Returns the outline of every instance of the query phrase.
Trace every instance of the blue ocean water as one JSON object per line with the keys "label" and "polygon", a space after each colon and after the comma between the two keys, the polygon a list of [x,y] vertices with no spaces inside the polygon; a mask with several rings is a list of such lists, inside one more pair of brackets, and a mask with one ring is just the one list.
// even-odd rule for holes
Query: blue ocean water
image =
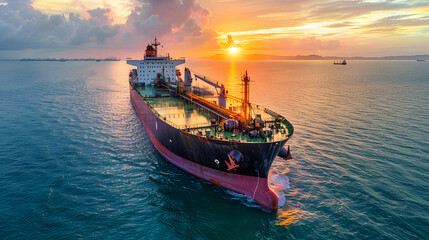
{"label": "blue ocean water", "polygon": [[277,158],[270,174],[271,184],[281,196],[282,207],[275,213],[264,212],[247,198],[204,182],[183,172],[167,162],[156,152],[130,103],[127,83],[129,67],[123,62],[0,62],[0,239],[74,239],[79,238],[124,239],[427,239],[429,235],[429,68],[428,62],[400,61],[352,61],[346,66],[336,66],[324,61],[189,61],[188,66],[218,80],[231,88],[231,93],[239,93],[239,78],[247,69],[252,79],[251,92],[252,101],[266,106],[286,116],[296,128],[290,143],[295,159],[287,161]]}

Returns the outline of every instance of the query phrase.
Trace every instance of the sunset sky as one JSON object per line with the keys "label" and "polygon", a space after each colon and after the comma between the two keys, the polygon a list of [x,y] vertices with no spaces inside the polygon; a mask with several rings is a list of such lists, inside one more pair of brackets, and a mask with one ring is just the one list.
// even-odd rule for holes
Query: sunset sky
{"label": "sunset sky", "polygon": [[375,0],[329,0],[323,1],[311,0],[129,0],[0,0],[0,59],[30,57],[104,57],[115,56],[120,58],[131,57],[136,58],[141,57],[144,47],[156,35],[164,47],[161,52],[169,52],[176,57],[183,56],[194,58],[210,56],[227,50],[227,35],[231,35],[235,43],[234,54],[248,54],[255,53],[281,55],[300,55],[317,54],[325,56],[375,56],[429,54],[429,0],[393,0],[389,1]]}

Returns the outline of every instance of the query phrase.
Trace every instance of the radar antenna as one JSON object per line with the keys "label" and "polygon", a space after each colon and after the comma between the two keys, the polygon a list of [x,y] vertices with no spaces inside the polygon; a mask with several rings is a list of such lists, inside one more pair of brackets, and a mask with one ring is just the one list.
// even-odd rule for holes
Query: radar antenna
{"label": "radar antenna", "polygon": [[157,48],[160,44],[161,43],[157,40],[156,36],[154,40],[151,44],[151,45],[155,47],[155,57],[159,56],[157,54]]}

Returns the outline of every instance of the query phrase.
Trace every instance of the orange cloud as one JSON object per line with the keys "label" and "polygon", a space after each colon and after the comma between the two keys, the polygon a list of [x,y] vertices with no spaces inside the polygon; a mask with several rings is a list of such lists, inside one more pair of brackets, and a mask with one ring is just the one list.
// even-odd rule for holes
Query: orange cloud
{"label": "orange cloud", "polygon": [[[422,39],[426,37],[429,30],[429,3],[400,0],[396,1],[376,1],[362,0],[350,1],[336,0],[325,2],[314,0],[291,1],[271,0],[250,0],[246,1],[230,0],[205,1],[199,0],[132,0],[128,1],[116,0],[66,0],[62,1],[48,0],[23,0],[18,2],[11,0],[3,0],[13,6],[0,5],[0,11],[7,11],[15,6],[27,7],[32,4],[34,12],[43,19],[52,23],[44,25],[57,28],[47,32],[41,32],[36,42],[28,41],[20,35],[19,30],[28,27],[31,31],[30,22],[24,21],[12,23],[10,19],[3,19],[3,29],[11,29],[4,32],[0,42],[4,47],[19,43],[19,49],[28,49],[52,46],[59,48],[70,49],[68,43],[81,48],[118,49],[116,50],[140,49],[156,35],[166,46],[165,50],[189,56],[205,55],[226,48],[228,35],[232,35],[236,44],[246,52],[268,52],[280,55],[313,53],[334,55],[335,54],[359,55],[366,52],[374,46],[379,46],[378,52],[392,54],[396,51],[402,53],[419,49],[423,53],[427,47]],[[65,31],[66,26],[70,24],[75,27]],[[69,10],[75,14],[68,16]],[[41,43],[46,40],[49,44]],[[69,40],[74,37],[74,41]]]}

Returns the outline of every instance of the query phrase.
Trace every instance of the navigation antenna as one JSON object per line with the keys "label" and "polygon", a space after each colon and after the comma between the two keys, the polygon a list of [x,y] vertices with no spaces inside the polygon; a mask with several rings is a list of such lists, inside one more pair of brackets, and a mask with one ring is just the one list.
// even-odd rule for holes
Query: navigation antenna
{"label": "navigation antenna", "polygon": [[157,48],[160,44],[160,43],[155,36],[154,42],[151,43],[151,46],[152,44],[155,48],[155,57],[159,56],[157,54]]}
{"label": "navigation antenna", "polygon": [[241,80],[242,80],[243,96],[243,108],[244,116],[246,120],[250,120],[251,119],[250,115],[249,102],[250,78],[247,73],[247,71],[246,71]]}

